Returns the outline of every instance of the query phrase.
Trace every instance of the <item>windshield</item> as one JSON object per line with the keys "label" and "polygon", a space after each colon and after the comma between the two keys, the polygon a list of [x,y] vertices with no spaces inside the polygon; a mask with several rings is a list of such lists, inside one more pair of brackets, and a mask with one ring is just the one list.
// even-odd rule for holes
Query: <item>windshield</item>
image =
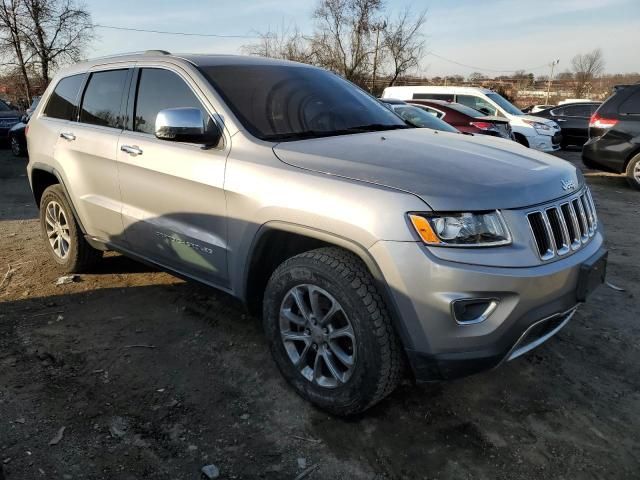
{"label": "windshield", "polygon": [[465,115],[475,118],[478,118],[486,116],[486,114],[467,106],[461,104],[455,103],[450,103],[446,105],[446,106]]}
{"label": "windshield", "polygon": [[485,95],[501,107],[504,110],[508,113],[512,115],[523,115],[525,114],[498,93],[489,93]]}
{"label": "windshield", "polygon": [[393,110],[407,122],[415,127],[424,128],[428,128],[442,131],[458,133],[458,130],[432,114],[425,111],[421,108],[409,105],[392,105]]}
{"label": "windshield", "polygon": [[11,111],[11,108],[5,103],[1,100],[0,101],[0,111]]}
{"label": "windshield", "polygon": [[352,84],[325,70],[310,67],[291,65],[222,65],[200,68],[207,78],[246,129],[255,136],[264,140],[279,141],[410,127],[371,96]]}

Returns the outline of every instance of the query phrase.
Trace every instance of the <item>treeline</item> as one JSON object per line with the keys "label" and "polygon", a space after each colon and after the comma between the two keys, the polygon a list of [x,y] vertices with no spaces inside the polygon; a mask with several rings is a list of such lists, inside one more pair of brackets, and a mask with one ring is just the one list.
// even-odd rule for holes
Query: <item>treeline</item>
{"label": "treeline", "polygon": [[61,63],[79,60],[83,55],[84,50],[93,38],[93,26],[90,15],[83,5],[75,0],[0,0],[0,60],[2,67],[2,74],[17,81],[21,89],[21,97],[30,102],[34,92],[40,90],[49,83],[52,71]]}
{"label": "treeline", "polygon": [[258,42],[243,46],[243,53],[297,61],[324,67],[365,88],[370,89],[382,87],[377,79],[385,78],[385,86],[392,85],[401,77],[418,67],[425,53],[426,42],[422,29],[426,20],[426,10],[417,12],[408,8],[394,15],[385,9],[382,0],[319,0],[313,13],[314,27],[311,35],[303,35],[296,25],[283,26],[277,31],[260,32]]}

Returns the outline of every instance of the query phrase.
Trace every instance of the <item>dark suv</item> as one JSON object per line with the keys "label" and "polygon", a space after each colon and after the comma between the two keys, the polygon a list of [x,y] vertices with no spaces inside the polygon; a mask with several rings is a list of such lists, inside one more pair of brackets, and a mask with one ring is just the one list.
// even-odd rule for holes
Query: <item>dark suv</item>
{"label": "dark suv", "polygon": [[591,118],[589,125],[589,139],[583,148],[582,156],[584,164],[590,168],[613,171],[617,173],[625,174],[631,186],[640,190],[640,83],[617,90],[607,101],[606,100]]}

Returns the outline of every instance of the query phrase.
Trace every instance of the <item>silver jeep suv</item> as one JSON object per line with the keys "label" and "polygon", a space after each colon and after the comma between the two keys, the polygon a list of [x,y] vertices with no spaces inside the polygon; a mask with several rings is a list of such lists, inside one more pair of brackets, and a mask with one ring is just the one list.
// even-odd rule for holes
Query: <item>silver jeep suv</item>
{"label": "silver jeep suv", "polygon": [[466,376],[515,358],[550,338],[570,320],[578,305],[603,280],[607,258],[592,196],[580,172],[562,160],[493,138],[413,128],[365,92],[330,72],[306,65],[253,57],[225,56],[176,56],[160,50],[81,63],[60,73],[46,91],[28,126],[29,178],[40,211],[43,239],[55,262],[66,272],[87,271],[106,250],[114,250],[217,288],[243,300],[252,312],[261,313],[267,338],[279,369],[300,396],[339,416],[361,412],[391,393],[404,373],[422,382]]}

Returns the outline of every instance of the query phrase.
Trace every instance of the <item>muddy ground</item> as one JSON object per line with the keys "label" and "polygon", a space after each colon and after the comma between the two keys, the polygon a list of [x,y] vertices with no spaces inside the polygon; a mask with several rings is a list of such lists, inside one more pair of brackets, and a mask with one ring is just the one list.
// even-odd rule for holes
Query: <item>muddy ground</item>
{"label": "muddy ground", "polygon": [[[25,161],[0,150],[0,280],[11,269],[0,289],[0,460],[6,480],[57,479],[198,479],[203,465],[216,464],[223,478],[294,478],[308,466],[318,466],[307,478],[490,479],[640,479],[640,192],[632,191],[620,177],[586,171],[606,230],[610,250],[609,281],[625,289],[624,293],[601,286],[563,331],[536,351],[497,370],[450,383],[427,386],[403,385],[389,398],[359,418],[344,420],[327,416],[303,401],[287,387],[267,352],[259,321],[246,315],[241,305],[226,295],[154,270],[117,255],[109,255],[95,272],[70,285],[56,286],[57,273],[45,253],[25,174]],[[581,166],[578,152],[559,154]],[[55,446],[49,444],[64,426],[63,436]]]}

